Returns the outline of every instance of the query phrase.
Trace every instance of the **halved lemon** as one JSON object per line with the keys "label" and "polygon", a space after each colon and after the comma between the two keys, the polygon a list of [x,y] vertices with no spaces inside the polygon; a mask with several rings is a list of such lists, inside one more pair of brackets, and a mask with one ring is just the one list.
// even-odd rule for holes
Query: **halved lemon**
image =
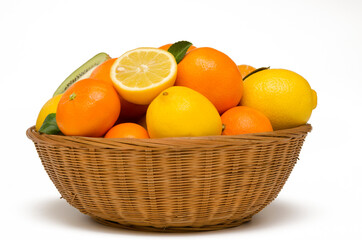
{"label": "halved lemon", "polygon": [[110,75],[114,86],[120,95],[126,100],[132,103],[144,105],[148,104],[160,93],[167,88],[173,86],[175,82],[177,74],[177,64],[173,55],[167,51],[155,48],[138,48],[133,50],[132,50],[125,53],[115,61],[111,68]]}

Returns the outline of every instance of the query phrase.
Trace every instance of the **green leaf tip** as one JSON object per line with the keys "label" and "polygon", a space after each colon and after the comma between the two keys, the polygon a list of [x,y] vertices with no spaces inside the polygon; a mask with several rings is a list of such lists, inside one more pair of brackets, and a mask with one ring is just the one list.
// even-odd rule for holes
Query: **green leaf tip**
{"label": "green leaf tip", "polygon": [[250,76],[258,72],[265,70],[270,69],[270,65],[269,67],[262,67],[257,69],[253,71],[248,74],[242,79],[243,81]]}
{"label": "green leaf tip", "polygon": [[187,41],[178,41],[169,47],[168,52],[170,52],[175,57],[177,64],[183,59],[187,52],[190,46],[192,46],[192,43]]}
{"label": "green leaf tip", "polygon": [[56,122],[56,113],[50,113],[45,119],[42,125],[39,130],[40,133],[55,135],[59,135],[62,134]]}

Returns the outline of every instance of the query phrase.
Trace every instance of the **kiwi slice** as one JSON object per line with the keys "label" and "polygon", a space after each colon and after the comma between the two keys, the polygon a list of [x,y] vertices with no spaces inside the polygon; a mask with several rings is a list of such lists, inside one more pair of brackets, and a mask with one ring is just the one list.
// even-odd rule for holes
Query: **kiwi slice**
{"label": "kiwi slice", "polygon": [[102,52],[94,56],[72,73],[65,79],[57,89],[53,95],[54,96],[64,93],[71,85],[78,81],[82,79],[89,78],[93,70],[98,66],[107,60],[111,57],[107,54]]}

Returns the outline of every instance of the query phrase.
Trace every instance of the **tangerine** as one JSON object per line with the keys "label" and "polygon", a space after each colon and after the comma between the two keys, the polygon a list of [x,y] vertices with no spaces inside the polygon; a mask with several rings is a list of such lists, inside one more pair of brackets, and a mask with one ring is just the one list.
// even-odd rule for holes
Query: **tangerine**
{"label": "tangerine", "polygon": [[250,73],[256,70],[257,69],[253,67],[248,65],[238,65],[238,68],[240,72],[243,79]]}
{"label": "tangerine", "polygon": [[89,78],[106,81],[107,82],[111,84],[113,84],[110,76],[110,70],[113,64],[117,59],[118,58],[112,58],[114,59],[110,59],[104,62],[100,65],[94,69]]}
{"label": "tangerine", "polygon": [[243,90],[243,83],[242,78],[237,66],[232,59],[225,54],[215,49],[207,47],[203,47],[201,48],[197,48],[188,53],[178,65],[177,77],[175,85],[188,87],[206,96],[215,106],[220,114],[233,107],[238,105],[242,96]]}
{"label": "tangerine", "polygon": [[120,99],[116,90],[109,84],[103,81],[88,78],[75,83],[65,91],[58,104],[56,116],[56,120],[59,128],[63,134],[71,136],[76,136],[99,137],[104,135],[115,123],[119,115],[121,107]]}
{"label": "tangerine", "polygon": [[230,109],[223,113],[221,117],[224,129],[223,130],[222,135],[236,135],[250,133],[264,132],[273,131],[273,129],[270,120],[261,112],[255,109],[249,107],[243,106],[238,106]]}
{"label": "tangerine", "polygon": [[145,139],[149,138],[148,131],[147,133],[146,129],[139,125],[134,123],[122,123],[117,125],[116,125],[109,130],[104,137],[107,138],[136,138]]}

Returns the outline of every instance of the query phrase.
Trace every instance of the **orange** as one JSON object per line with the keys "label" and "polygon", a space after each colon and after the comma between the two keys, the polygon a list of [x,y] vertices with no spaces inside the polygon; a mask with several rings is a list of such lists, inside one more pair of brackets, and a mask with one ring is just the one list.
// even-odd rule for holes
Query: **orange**
{"label": "orange", "polygon": [[100,80],[102,80],[110,83],[113,84],[110,75],[110,70],[113,64],[117,59],[118,58],[114,58],[106,61],[94,69],[89,78]]}
{"label": "orange", "polygon": [[257,69],[253,67],[248,65],[238,65],[238,68],[240,72],[243,79],[244,79],[245,75],[246,77],[247,75]]}
{"label": "orange", "polygon": [[74,83],[70,88],[65,91],[58,104],[56,116],[56,120],[59,128],[63,134],[71,136],[76,136],[99,137],[104,135],[115,123],[119,115],[121,107],[120,99],[116,90],[109,84],[103,81],[88,78]]}
{"label": "orange", "polygon": [[273,131],[271,123],[267,117],[261,112],[255,109],[249,107],[243,106],[238,106],[230,109],[223,113],[221,117],[224,129],[223,130],[222,135],[234,135],[250,133],[264,132]]}
{"label": "orange", "polygon": [[[168,44],[164,45],[158,48],[161,49],[166,50],[167,51],[170,47],[171,46],[173,45],[171,44]],[[196,47],[192,45],[191,45],[188,50],[187,53],[194,49],[196,49]]]}
{"label": "orange", "polygon": [[140,119],[137,123],[138,124],[145,128],[147,130],[148,130],[147,125],[146,119],[146,115],[145,115],[141,118]]}
{"label": "orange", "polygon": [[207,97],[215,106],[220,114],[229,109],[237,105],[240,101],[243,91],[243,83],[241,75],[236,64],[225,54],[215,49],[206,47],[197,48],[186,54],[183,60],[178,65],[178,72],[175,85],[188,87],[197,91]]}
{"label": "orange", "polygon": [[117,125],[113,127],[106,133],[105,138],[139,138],[144,139],[149,138],[148,132],[141,126],[137,124],[133,123],[123,123]]}
{"label": "orange", "polygon": [[137,122],[141,117],[145,115],[148,107],[148,105],[140,105],[129,102],[122,98],[121,99],[121,104],[122,108],[119,117],[118,122]]}

